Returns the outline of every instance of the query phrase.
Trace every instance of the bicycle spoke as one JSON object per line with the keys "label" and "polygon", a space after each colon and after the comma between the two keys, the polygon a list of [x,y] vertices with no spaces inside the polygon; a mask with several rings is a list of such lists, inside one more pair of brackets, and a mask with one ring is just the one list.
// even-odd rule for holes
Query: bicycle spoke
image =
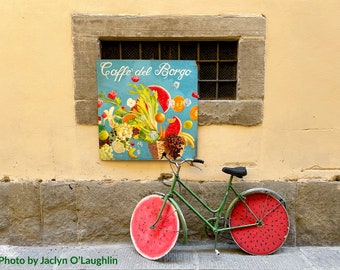
{"label": "bicycle spoke", "polygon": [[159,220],[159,221],[164,220],[165,220],[176,213],[177,213],[177,210],[175,210],[171,212],[166,216],[164,217],[161,216]]}
{"label": "bicycle spoke", "polygon": [[156,227],[151,230],[155,230],[167,232],[182,232],[179,230],[171,230],[164,228],[160,228]]}
{"label": "bicycle spoke", "polygon": [[[260,220],[254,212],[250,207],[246,201],[243,201],[244,204],[249,212],[254,217],[256,221],[259,221]],[[248,212],[247,213],[248,215]]]}
{"label": "bicycle spoke", "polygon": [[267,194],[262,204],[263,206],[261,207],[260,214],[258,215],[255,214],[256,210],[254,209],[255,210],[254,212],[246,201],[244,201],[244,203],[248,210],[253,216],[256,220],[261,222],[267,216],[278,208],[281,204],[279,203],[276,204],[274,208],[273,208],[268,211],[266,210],[270,207],[270,203],[269,198],[273,198],[271,195]]}
{"label": "bicycle spoke", "polygon": [[180,230],[170,230],[165,227],[163,228],[157,226],[157,224],[161,224],[163,220],[164,221],[166,220],[170,217],[176,214],[177,212],[177,210],[174,210],[164,217],[161,216],[158,222],[156,223],[154,228],[151,229],[156,230],[170,232],[180,232]]}
{"label": "bicycle spoke", "polygon": [[276,207],[270,210],[265,214],[263,216],[261,219],[261,221],[264,221],[262,220],[270,214],[270,213],[274,212],[277,208],[281,206],[281,204],[279,203],[275,206]]}
{"label": "bicycle spoke", "polygon": [[269,196],[268,193],[264,202],[264,207],[262,208],[261,215],[262,218],[260,219],[262,222],[264,214],[264,213],[267,206],[268,196]]}

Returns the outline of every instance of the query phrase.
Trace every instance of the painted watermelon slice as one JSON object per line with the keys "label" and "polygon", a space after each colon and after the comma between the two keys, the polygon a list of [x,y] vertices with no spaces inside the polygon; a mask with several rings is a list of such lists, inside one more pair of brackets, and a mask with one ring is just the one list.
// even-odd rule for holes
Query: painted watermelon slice
{"label": "painted watermelon slice", "polygon": [[179,135],[182,129],[182,124],[180,119],[176,116],[174,116],[171,120],[171,122],[167,128],[165,133],[165,137],[167,137],[171,135]]}
{"label": "painted watermelon slice", "polygon": [[170,103],[171,97],[168,91],[164,88],[160,86],[154,85],[149,86],[147,87],[153,91],[157,92],[158,96],[158,101],[163,110],[163,112],[167,112],[170,107]]}
{"label": "painted watermelon slice", "polygon": [[164,200],[160,195],[149,195],[141,200],[134,209],[130,224],[130,233],[133,244],[139,254],[148,259],[153,260],[158,260],[167,254],[175,245],[178,237],[180,224],[177,212],[174,206],[168,201],[166,203],[160,219],[153,230],[149,227],[156,221]]}
{"label": "painted watermelon slice", "polygon": [[270,254],[278,250],[282,246],[286,239],[289,231],[289,220],[287,212],[284,206],[277,199],[270,195],[265,193],[255,193],[253,194],[247,195],[245,200],[247,205],[240,200],[235,205],[230,214],[229,221],[229,226],[233,227],[256,223],[256,219],[252,213],[254,213],[258,219],[260,219],[262,224],[250,227],[230,230],[232,237],[239,247],[246,252],[253,255],[265,255]]}

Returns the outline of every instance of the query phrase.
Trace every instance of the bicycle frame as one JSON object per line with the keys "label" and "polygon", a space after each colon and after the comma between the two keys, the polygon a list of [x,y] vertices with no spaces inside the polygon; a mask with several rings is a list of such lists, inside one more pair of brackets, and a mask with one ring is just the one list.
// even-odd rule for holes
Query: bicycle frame
{"label": "bicycle frame", "polygon": [[[196,163],[205,163],[199,159],[172,160],[164,152],[162,157],[168,160],[173,174],[173,178],[167,193],[161,193],[157,192],[153,195],[148,195],[137,204],[132,214],[130,225],[130,233],[133,244],[138,252],[144,257],[152,260],[156,260],[167,254],[174,246],[181,231],[183,244],[187,243],[188,229],[185,218],[179,205],[179,201],[186,205],[199,219],[203,221],[205,231],[209,236],[213,235],[215,239],[215,252],[218,256],[217,243],[220,232],[229,231],[235,243],[243,250],[249,254],[256,255],[267,255],[277,251],[287,239],[289,231],[289,218],[284,200],[279,194],[272,190],[260,187],[256,187],[239,192],[235,189],[232,182],[234,177],[242,178],[247,175],[247,170],[244,166],[234,167],[223,167],[222,171],[229,175],[229,181],[225,182],[224,193],[220,195],[221,200],[215,209],[210,207],[207,202],[190,188],[190,183],[181,180],[179,173],[183,164],[187,163],[192,166]],[[228,200],[230,193],[234,193],[235,198]],[[181,193],[181,188],[185,189],[185,193]]]}
{"label": "bicycle frame", "polygon": [[[193,212],[203,221],[205,225],[209,227],[213,232],[215,236],[215,248],[216,252],[218,252],[216,249],[218,233],[229,230],[249,227],[256,226],[260,225],[261,222],[251,210],[247,205],[244,200],[244,194],[236,191],[232,185],[233,175],[230,176],[226,189],[225,193],[220,204],[217,209],[213,209],[204,201],[181,180],[179,176],[179,173],[181,166],[175,163],[177,168],[177,172],[171,167],[174,174],[173,182],[172,183],[169,192],[164,195],[164,201],[159,214],[156,220],[150,227],[152,230],[160,219],[166,203],[169,200],[173,201],[173,196],[176,196]],[[221,218],[223,217],[227,218],[234,204],[235,203],[231,203],[227,209],[225,210],[228,197],[230,190],[237,196],[234,201],[238,200],[242,200],[255,218],[257,222],[235,227],[229,227],[225,226],[221,227],[219,225]],[[210,222],[212,218],[206,218],[185,198],[176,190],[176,184],[178,184],[182,187],[189,192],[189,194],[193,197],[207,210],[211,213],[216,215],[215,223],[211,224]],[[224,215],[222,214],[224,210],[226,211]]]}

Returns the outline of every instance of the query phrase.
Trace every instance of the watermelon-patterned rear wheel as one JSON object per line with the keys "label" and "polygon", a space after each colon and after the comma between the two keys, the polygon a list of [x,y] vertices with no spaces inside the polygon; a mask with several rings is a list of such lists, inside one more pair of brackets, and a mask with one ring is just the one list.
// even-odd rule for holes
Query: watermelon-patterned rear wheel
{"label": "watermelon-patterned rear wheel", "polygon": [[164,201],[163,197],[156,195],[149,195],[141,200],[134,209],[131,219],[130,226],[130,233],[133,244],[139,254],[148,259],[153,260],[159,259],[167,254],[175,245],[178,237],[180,224],[176,209],[168,200],[166,203],[161,216],[160,220],[156,223],[155,228],[149,228],[156,220],[160,212],[160,210]]}
{"label": "watermelon-patterned rear wheel", "polygon": [[[265,255],[270,254],[278,250],[282,246],[286,239],[289,231],[289,220],[287,212],[283,204],[273,196],[267,193],[262,193],[260,192],[247,195],[246,194],[245,203],[240,200],[236,203],[230,213],[229,220],[229,226],[232,227],[258,223],[258,225],[245,228],[235,229],[230,230],[232,237],[239,247],[246,252],[253,255]],[[259,219],[257,221],[254,215]]]}

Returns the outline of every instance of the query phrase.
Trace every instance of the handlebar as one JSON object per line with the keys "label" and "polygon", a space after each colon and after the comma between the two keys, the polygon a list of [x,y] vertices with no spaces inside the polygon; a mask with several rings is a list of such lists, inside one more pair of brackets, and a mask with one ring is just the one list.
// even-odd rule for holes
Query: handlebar
{"label": "handlebar", "polygon": [[164,157],[169,161],[170,165],[170,167],[175,176],[179,177],[179,174],[182,164],[187,163],[191,166],[195,166],[196,167],[193,163],[199,163],[203,164],[204,162],[204,160],[198,159],[192,159],[190,158],[176,161],[171,159],[167,156],[166,152],[163,152],[161,159],[165,158]]}
{"label": "handlebar", "polygon": [[195,162],[199,163],[204,164],[204,160],[198,159],[193,159],[192,163],[193,162]]}
{"label": "handlebar", "polygon": [[166,152],[163,152],[161,159],[163,159],[165,157],[170,163],[175,164],[178,166],[186,162],[191,164],[192,166],[192,163],[199,163],[204,164],[204,160],[200,159],[192,159],[190,158],[182,160],[176,161],[171,159],[167,156]]}

